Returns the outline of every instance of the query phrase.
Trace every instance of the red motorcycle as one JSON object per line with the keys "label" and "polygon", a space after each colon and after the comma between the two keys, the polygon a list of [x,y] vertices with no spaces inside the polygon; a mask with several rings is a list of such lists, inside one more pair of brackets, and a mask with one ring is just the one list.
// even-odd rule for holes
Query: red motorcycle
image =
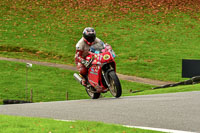
{"label": "red motorcycle", "polygon": [[[88,62],[86,66],[88,69],[88,74],[86,79],[87,81],[86,91],[89,96],[93,99],[97,99],[99,98],[101,93],[105,93],[108,91],[110,91],[113,96],[117,98],[121,96],[122,92],[121,85],[117,75],[116,74],[116,64],[114,60],[115,56],[115,54],[110,45],[104,45],[102,49],[101,47],[96,48],[92,46],[91,46],[89,54],[86,58],[87,63]],[[82,83],[82,77],[80,74],[74,73],[74,75],[75,79],[81,83]]]}

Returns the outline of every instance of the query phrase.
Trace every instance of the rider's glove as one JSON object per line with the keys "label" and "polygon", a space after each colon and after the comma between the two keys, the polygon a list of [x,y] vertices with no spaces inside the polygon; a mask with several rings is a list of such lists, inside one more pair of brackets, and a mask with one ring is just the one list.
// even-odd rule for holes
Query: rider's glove
{"label": "rider's glove", "polygon": [[89,65],[89,62],[88,61],[83,59],[81,62],[87,69]]}

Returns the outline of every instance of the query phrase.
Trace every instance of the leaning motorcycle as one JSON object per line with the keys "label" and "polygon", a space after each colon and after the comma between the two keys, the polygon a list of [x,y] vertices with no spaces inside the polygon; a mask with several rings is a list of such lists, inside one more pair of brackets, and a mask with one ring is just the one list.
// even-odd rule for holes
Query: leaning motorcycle
{"label": "leaning motorcycle", "polygon": [[[115,58],[115,54],[110,45],[108,45],[101,48],[96,48],[91,46],[89,54],[86,58],[87,63],[86,67],[88,68],[88,73],[86,78],[87,82],[87,86],[85,88],[88,95],[93,99],[97,99],[99,98],[101,93],[105,93],[109,91],[113,96],[117,98],[121,96],[122,92],[120,81],[116,73],[116,64],[114,58]],[[82,77],[80,74],[74,73],[74,76],[76,80],[80,83],[82,83]]]}

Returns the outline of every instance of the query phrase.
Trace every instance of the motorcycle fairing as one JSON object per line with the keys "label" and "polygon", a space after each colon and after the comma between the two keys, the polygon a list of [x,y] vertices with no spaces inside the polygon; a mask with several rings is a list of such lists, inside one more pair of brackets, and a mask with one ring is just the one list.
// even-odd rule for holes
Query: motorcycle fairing
{"label": "motorcycle fairing", "polygon": [[103,85],[101,81],[102,81],[102,77],[101,68],[99,65],[94,65],[90,67],[88,73],[88,79],[89,83],[93,86],[98,90],[98,89],[102,89],[105,90],[106,89]]}
{"label": "motorcycle fairing", "polygon": [[112,70],[116,71],[116,65],[114,59],[113,53],[108,51],[101,53],[96,53],[93,55],[91,54],[86,57],[86,60],[89,61],[92,59],[93,59],[91,66],[88,70],[88,81],[97,91],[98,92],[102,93],[107,92],[108,88],[107,84],[105,82],[105,75],[103,78],[102,71],[106,72],[105,74],[107,75],[107,70]]}

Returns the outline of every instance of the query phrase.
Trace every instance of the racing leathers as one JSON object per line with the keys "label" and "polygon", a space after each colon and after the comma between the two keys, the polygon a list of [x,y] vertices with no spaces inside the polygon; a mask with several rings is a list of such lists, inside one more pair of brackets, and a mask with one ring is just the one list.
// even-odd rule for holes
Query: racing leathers
{"label": "racing leathers", "polygon": [[88,71],[86,67],[85,66],[87,62],[86,59],[85,61],[87,55],[89,55],[89,53],[88,53],[91,46],[96,44],[102,42],[99,38],[96,37],[95,41],[92,43],[88,45],[87,43],[88,42],[84,40],[84,37],[82,37],[78,42],[76,45],[76,49],[75,60],[77,67],[78,70],[80,74],[84,77],[87,75],[87,71]]}

